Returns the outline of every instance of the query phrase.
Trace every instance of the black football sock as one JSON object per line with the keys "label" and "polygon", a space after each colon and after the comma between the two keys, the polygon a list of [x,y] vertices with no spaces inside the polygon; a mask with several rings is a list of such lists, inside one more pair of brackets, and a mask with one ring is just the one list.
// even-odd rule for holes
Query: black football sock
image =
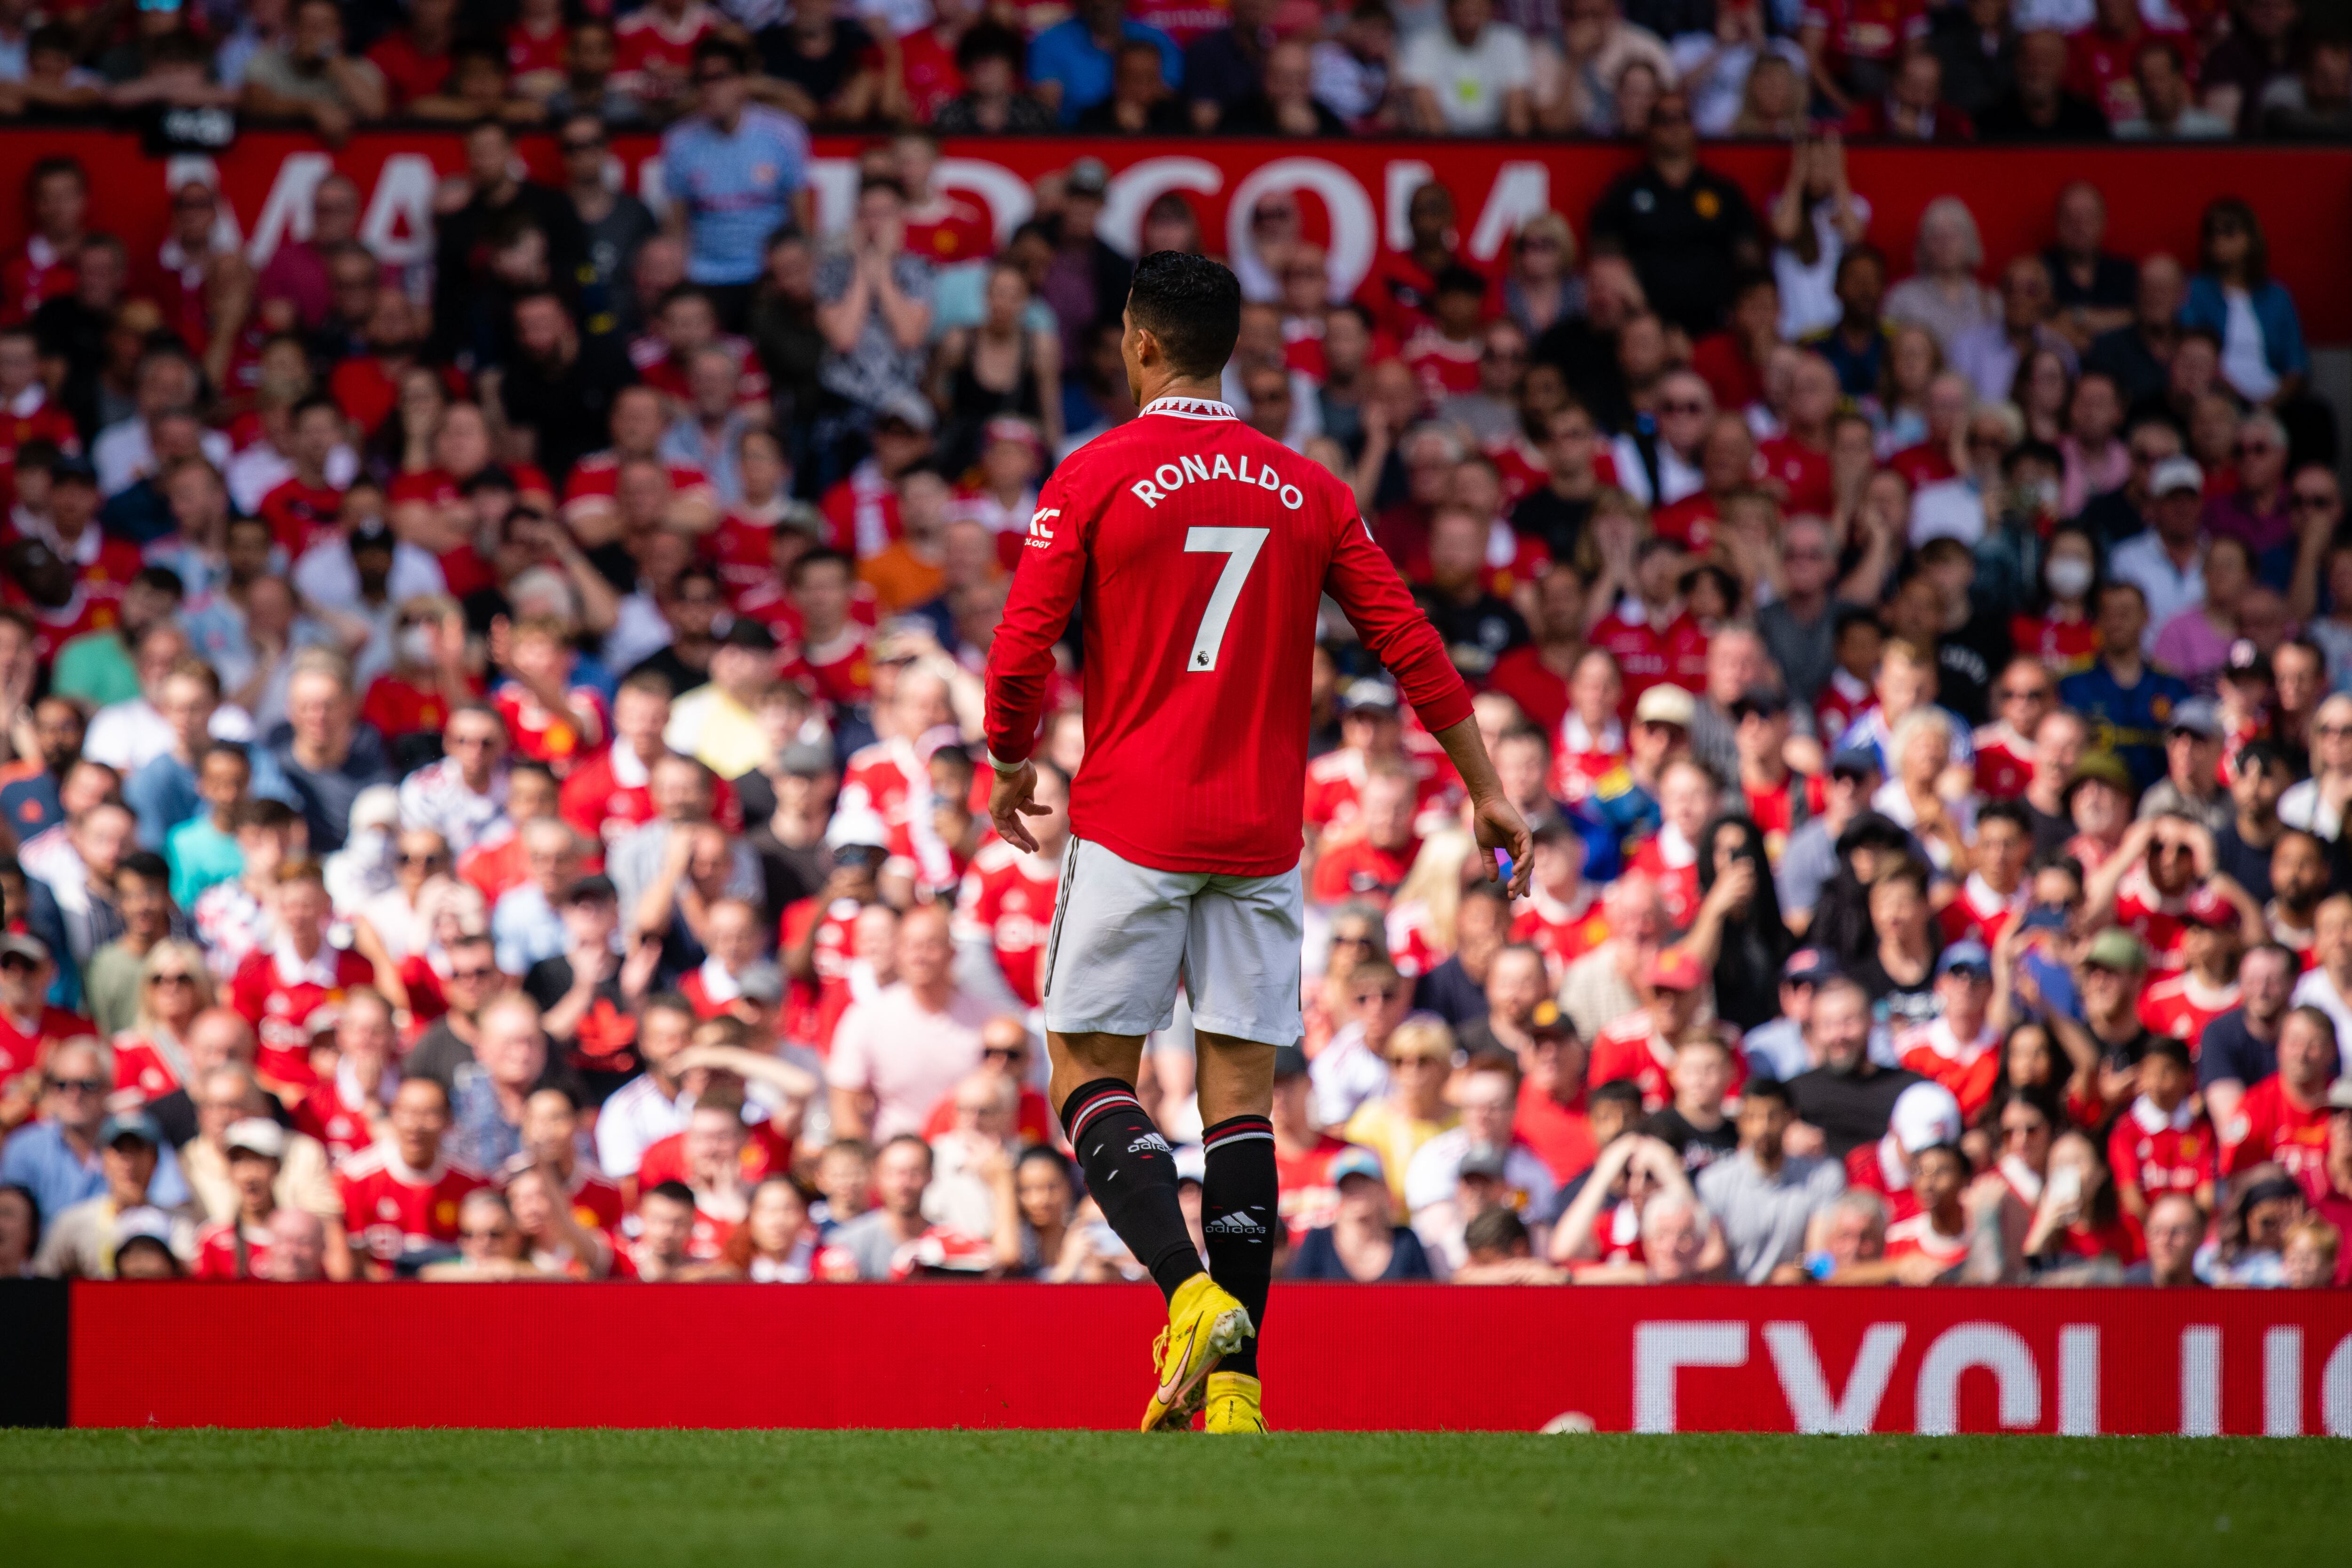
{"label": "black football sock", "polygon": [[1168,1296],[1202,1269],[1181,1209],[1172,1152],[1139,1103],[1131,1086],[1115,1078],[1091,1081],[1072,1093],[1063,1106],[1063,1121],[1092,1194],[1108,1224]]}
{"label": "black football sock", "polygon": [[[1241,1302],[1262,1334],[1274,1261],[1276,1226],[1280,1224],[1276,1148],[1268,1117],[1244,1114],[1204,1130],[1203,1230],[1212,1275],[1218,1284]],[[1259,1339],[1254,1336],[1238,1351],[1224,1357],[1218,1370],[1256,1376]]]}

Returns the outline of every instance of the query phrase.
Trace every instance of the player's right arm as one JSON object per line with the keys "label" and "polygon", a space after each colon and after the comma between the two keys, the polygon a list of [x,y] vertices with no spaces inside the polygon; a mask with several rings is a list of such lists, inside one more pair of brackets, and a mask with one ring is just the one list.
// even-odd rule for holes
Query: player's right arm
{"label": "player's right arm", "polygon": [[1054,648],[1077,605],[1087,572],[1086,524],[1073,506],[1067,463],[1042,489],[987,661],[984,733],[994,776],[989,811],[999,834],[1029,852],[1037,847],[1020,816],[1044,814],[1030,804],[1036,775],[1029,760],[1037,734],[1045,690],[1054,667]]}

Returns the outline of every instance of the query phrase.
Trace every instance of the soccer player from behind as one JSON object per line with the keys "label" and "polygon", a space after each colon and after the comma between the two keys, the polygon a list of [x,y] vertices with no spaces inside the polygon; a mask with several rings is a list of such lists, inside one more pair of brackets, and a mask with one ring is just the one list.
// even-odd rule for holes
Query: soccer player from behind
{"label": "soccer player from behind", "polygon": [[[1208,1431],[1263,1432],[1255,1342],[1269,1287],[1279,1197],[1270,1113],[1276,1048],[1301,1041],[1302,809],[1317,604],[1328,593],[1444,748],[1467,788],[1481,847],[1510,852],[1515,893],[1526,890],[1528,833],[1506,798],[1472,718],[1470,694],[1339,481],[1244,425],[1217,395],[1239,329],[1240,287],[1230,270],[1202,258],[1161,251],[1139,263],[1126,310],[1121,353],[1139,415],[1064,462],[1042,492],[988,663],[986,732],[994,781],[990,813],[1005,839],[1034,851],[1034,746],[1055,643],[1084,597],[1086,757],[1070,786],[1071,837],[1042,981],[1055,1103],[1106,1218],[1170,1299],[1169,1326],[1155,1350],[1160,1378],[1141,1426],[1183,1428],[1203,1405]],[[1173,1155],[1134,1093],[1144,1035],[1170,1023],[1181,969],[1196,1021],[1207,1271],[1184,1226]]]}

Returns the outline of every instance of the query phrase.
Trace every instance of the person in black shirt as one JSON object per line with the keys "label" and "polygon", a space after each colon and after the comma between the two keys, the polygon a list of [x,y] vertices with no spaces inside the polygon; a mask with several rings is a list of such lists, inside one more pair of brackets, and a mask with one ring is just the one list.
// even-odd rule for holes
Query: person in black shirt
{"label": "person in black shirt", "polygon": [[492,248],[499,237],[523,224],[539,230],[545,242],[547,273],[550,279],[576,279],[586,255],[584,232],[572,202],[559,191],[517,177],[513,172],[519,166],[510,132],[498,121],[483,121],[467,132],[465,146],[472,195],[457,211],[436,216],[436,268],[433,305],[433,342],[443,358],[465,344],[474,319],[474,292],[492,281]]}
{"label": "person in black shirt", "polygon": [[616,892],[610,879],[601,875],[580,879],[565,890],[560,909],[566,932],[566,952],[537,962],[522,979],[522,988],[542,1009],[542,1025],[552,1048],[551,1056],[576,1074],[589,1105],[598,1105],[638,1071],[634,1007],[625,991],[624,961],[614,940],[619,925]]}
{"label": "person in black shirt", "polygon": [[1525,495],[1512,510],[1510,521],[1516,533],[1542,542],[1555,562],[1571,561],[1601,488],[1592,460],[1598,452],[1598,434],[1590,413],[1572,403],[1550,414],[1543,429],[1529,432],[1540,438],[1549,471],[1546,485]]}
{"label": "person in black shirt", "polygon": [[712,633],[716,616],[726,605],[717,575],[710,567],[695,563],[684,568],[666,592],[657,592],[656,603],[672,635],[670,641],[631,668],[628,675],[647,671],[662,674],[674,692],[686,693],[709,681],[711,655],[717,645]]}
{"label": "person in black shirt", "polygon": [[2278,1037],[2288,1011],[2297,976],[2298,963],[2294,954],[2281,944],[2266,942],[2249,950],[2240,963],[2241,1005],[2211,1021],[2199,1045],[2198,1080],[2210,1116],[2218,1127],[2231,1121],[2245,1090],[2276,1071]]}
{"label": "person in black shirt", "polygon": [[1880,872],[1871,884],[1867,909],[1877,942],[1853,970],[1853,977],[1885,1011],[1889,1027],[1899,1033],[1906,1027],[1927,1024],[1941,1015],[1942,1004],[1935,991],[1935,972],[1941,947],[1940,930],[1928,901],[1929,868],[1916,858],[1907,858]]}
{"label": "person in black shirt", "polygon": [[1433,518],[1429,537],[1430,583],[1414,590],[1416,599],[1438,632],[1457,668],[1469,679],[1481,680],[1503,653],[1529,641],[1528,628],[1516,609],[1490,590],[1486,562],[1490,521],[1465,509],[1441,505]]}
{"label": "person in black shirt", "polygon": [[1676,1044],[1675,1058],[1668,1076],[1674,1089],[1674,1101],[1642,1122],[1640,1132],[1665,1142],[1681,1156],[1685,1170],[1693,1173],[1738,1149],[1738,1128],[1721,1109],[1732,1077],[1730,1049],[1715,1034],[1698,1029],[1685,1034]]}
{"label": "person in black shirt", "polygon": [[604,446],[614,400],[620,390],[637,379],[624,345],[611,333],[583,339],[571,310],[555,290],[527,291],[515,300],[512,311],[515,350],[500,378],[499,397],[509,424],[533,437],[532,459],[560,491],[578,458]]}
{"label": "person in black shirt", "polygon": [[2069,60],[2066,37],[2053,31],[2039,31],[2024,35],[2018,44],[2014,86],[1976,119],[1979,136],[1986,141],[2096,142],[2109,139],[2112,132],[2105,116],[2095,103],[2062,87]]}
{"label": "person in black shirt", "polygon": [[1489,885],[1482,884],[1464,891],[1456,918],[1456,952],[1415,980],[1412,1010],[1435,1013],[1458,1032],[1486,1017],[1489,1005],[1484,988],[1493,962],[1507,942],[1511,919],[1507,900]]}
{"label": "person in black shirt", "polygon": [[1822,1154],[1841,1163],[1852,1150],[1874,1142],[1886,1132],[1895,1102],[1907,1087],[1928,1080],[1905,1069],[1885,1068],[1872,1059],[1869,1048],[1872,1023],[1870,997],[1855,980],[1835,975],[1818,985],[1807,1033],[1808,1049],[1823,1064],[1789,1081],[1791,1104],[1800,1121],[1820,1134]]}
{"label": "person in black shirt", "polygon": [[2272,742],[2258,740],[2244,746],[2230,764],[2230,792],[2235,811],[2232,820],[2213,838],[2217,868],[2264,904],[2273,897],[2272,855],[2286,829],[2278,816],[2278,802],[2294,781],[2288,762]]}
{"label": "person in black shirt", "polygon": [[2052,280],[2056,328],[2082,353],[2101,334],[2127,326],[2134,317],[2137,290],[2137,267],[2130,259],[2101,250],[2107,227],[2107,210],[2099,188],[2086,181],[2074,181],[2059,193],[2054,216],[2055,239],[2042,254]]}
{"label": "person in black shirt", "polygon": [[860,79],[865,57],[874,43],[866,29],[822,5],[794,6],[786,24],[763,29],[754,38],[764,74],[789,90],[782,95],[782,106],[809,124],[830,121],[845,109]]}
{"label": "person in black shirt", "polygon": [[1718,327],[1726,316],[1737,272],[1763,264],[1753,210],[1737,184],[1699,165],[1687,99],[1678,90],[1662,93],[1650,118],[1647,161],[1612,183],[1591,213],[1590,237],[1596,246],[1605,240],[1621,247],[1641,278],[1653,310],[1696,338]]}

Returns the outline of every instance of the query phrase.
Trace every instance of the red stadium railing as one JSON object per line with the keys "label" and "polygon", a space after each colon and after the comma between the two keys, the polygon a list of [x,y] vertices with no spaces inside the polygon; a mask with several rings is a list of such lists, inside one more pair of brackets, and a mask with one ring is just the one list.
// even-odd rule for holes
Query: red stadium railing
{"label": "red stadium railing", "polygon": [[[1472,254],[1493,257],[1518,217],[1548,206],[1569,216],[1580,237],[1585,215],[1607,181],[1639,157],[1631,147],[1588,142],[1090,139],[1049,137],[950,140],[940,182],[986,205],[1003,234],[1026,212],[1027,181],[1089,153],[1114,170],[1110,219],[1132,226],[1155,194],[1181,189],[1195,204],[1212,250],[1230,251],[1247,243],[1233,216],[1266,187],[1298,188],[1314,237],[1339,235],[1334,260],[1368,256],[1375,233],[1400,239],[1404,203],[1413,186],[1433,176],[1453,189]],[[2199,216],[2210,199],[2231,194],[2251,201],[2264,224],[2273,270],[2297,299],[2307,337],[2317,342],[2352,342],[2352,292],[2341,285],[2352,258],[2352,148],[2256,147],[2222,143],[2156,147],[1958,148],[1854,147],[1847,153],[1852,182],[1874,205],[1871,235],[1906,274],[1918,213],[1937,195],[1959,195],[1979,219],[1990,268],[2009,255],[2047,245],[2054,195],[2069,181],[2086,178],[2103,189],[2111,209],[2110,249],[2135,255],[2159,248],[2193,259]],[[463,168],[457,132],[403,129],[362,132],[335,150],[299,132],[252,131],[212,162],[240,234],[268,248],[307,207],[307,192],[332,167],[353,175],[368,201],[365,238],[389,260],[422,251],[436,176]],[[66,153],[93,171],[93,222],[121,232],[137,258],[152,254],[167,221],[166,179],[202,168],[206,159],[151,157],[133,132],[77,128],[0,131],[0,189],[18,189],[35,159]],[[1787,174],[1789,150],[1778,144],[1719,143],[1704,148],[1704,161],[1739,181],[1761,210]],[[846,219],[862,137],[820,136],[815,146],[820,218]],[[614,144],[634,190],[659,145],[652,135],[621,135]],[[525,156],[541,177],[556,177],[553,142],[542,135],[524,141]],[[20,239],[25,216],[16,208],[0,215],[0,247]]]}
{"label": "red stadium railing", "polygon": [[[2352,1434],[2352,1294],[2274,1292],[1674,1287],[1642,1289],[1278,1286],[1263,1359],[1269,1418],[1286,1429],[1537,1429],[1563,1417],[1603,1430]],[[836,1426],[1122,1427],[1140,1415],[1160,1301],[1144,1287],[915,1284],[871,1287],[447,1285],[335,1286],[81,1283],[72,1287],[70,1415],[75,1426]]]}

